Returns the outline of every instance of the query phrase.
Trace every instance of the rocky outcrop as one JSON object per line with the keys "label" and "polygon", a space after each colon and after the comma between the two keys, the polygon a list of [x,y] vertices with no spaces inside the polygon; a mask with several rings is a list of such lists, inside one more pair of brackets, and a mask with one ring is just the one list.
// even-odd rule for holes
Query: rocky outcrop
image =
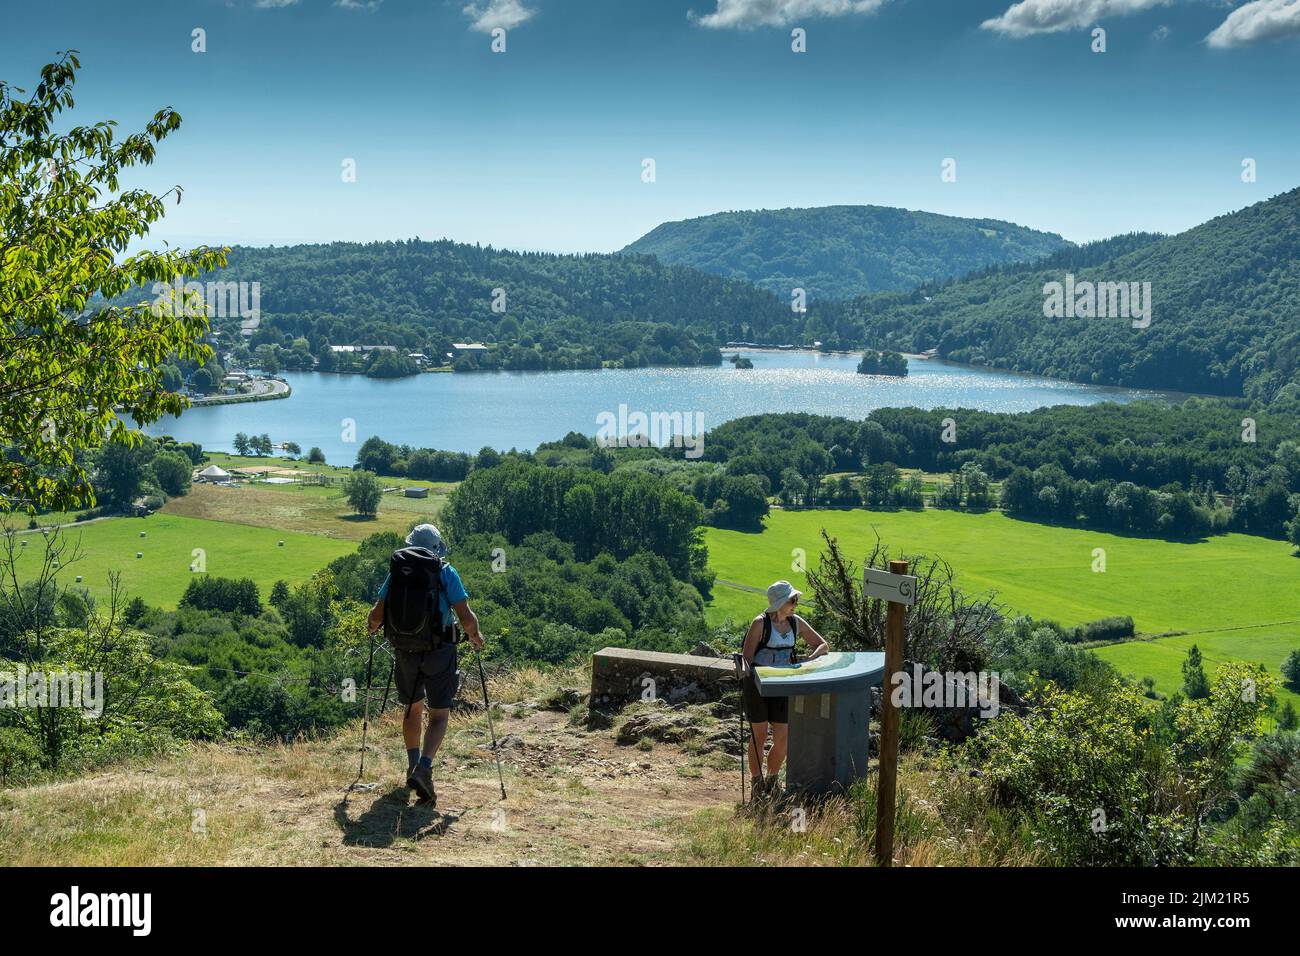
{"label": "rocky outcrop", "polygon": [[674,744],[688,744],[691,750],[700,753],[718,751],[737,756],[741,754],[740,729],[736,720],[736,711],[720,703],[671,706],[663,701],[632,704],[624,713],[616,733],[616,742],[621,745],[634,745],[646,740]]}

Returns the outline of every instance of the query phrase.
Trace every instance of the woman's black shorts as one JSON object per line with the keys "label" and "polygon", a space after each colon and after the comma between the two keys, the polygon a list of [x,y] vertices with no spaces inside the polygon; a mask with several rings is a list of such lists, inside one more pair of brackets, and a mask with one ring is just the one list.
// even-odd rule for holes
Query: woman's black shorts
{"label": "woman's black shorts", "polygon": [[765,697],[760,694],[754,678],[751,673],[742,684],[747,718],[750,723],[762,723],[769,722],[788,725],[789,698],[784,696],[776,697]]}

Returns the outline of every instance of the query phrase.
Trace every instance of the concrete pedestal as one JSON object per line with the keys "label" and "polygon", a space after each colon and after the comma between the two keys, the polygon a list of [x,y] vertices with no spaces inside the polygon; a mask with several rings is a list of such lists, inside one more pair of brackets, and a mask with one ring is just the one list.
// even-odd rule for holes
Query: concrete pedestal
{"label": "concrete pedestal", "polygon": [[788,791],[822,794],[842,792],[867,773],[869,748],[870,688],[883,682],[884,653],[875,652],[833,652],[822,658],[791,668],[757,667],[754,674],[762,696],[790,696],[789,750],[786,774]]}
{"label": "concrete pedestal", "polygon": [[861,691],[795,696],[790,700],[789,749],[786,774],[787,790],[818,794],[842,792],[868,772],[870,692],[864,687]]}

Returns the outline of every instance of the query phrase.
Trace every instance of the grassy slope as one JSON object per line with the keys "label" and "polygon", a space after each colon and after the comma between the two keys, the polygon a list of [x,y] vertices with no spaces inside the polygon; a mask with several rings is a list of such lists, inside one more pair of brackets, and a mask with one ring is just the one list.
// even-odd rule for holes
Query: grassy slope
{"label": "grassy slope", "polygon": [[[762,535],[712,529],[706,533],[711,563],[720,578],[763,587],[782,576],[803,584],[804,576],[791,570],[791,550],[802,547],[814,561],[823,547],[819,531],[826,526],[851,556],[859,560],[875,541],[875,533],[893,549],[942,557],[954,565],[959,583],[972,592],[996,591],[1001,601],[1012,608],[1072,624],[1114,614],[1132,614],[1139,630],[1152,633],[1270,623],[1300,618],[1294,597],[1300,584],[1300,560],[1292,558],[1290,544],[1237,534],[1220,536],[1190,545],[1018,521],[999,513],[969,514],[937,510],[918,512],[871,512],[856,510],[773,511]],[[731,589],[718,588],[712,614],[715,621],[726,615],[746,619],[762,608]],[[1106,549],[1107,572],[1091,571],[1094,548]],[[1233,598],[1224,596],[1224,578],[1232,575]]]}
{"label": "grassy slope", "polygon": [[[1161,690],[1175,690],[1181,683],[1180,663],[1188,645],[1195,642],[1211,661],[1235,658],[1262,661],[1276,673],[1287,653],[1300,644],[1300,623],[1280,624],[1300,620],[1296,597],[1300,582],[1300,562],[1286,543],[1241,535],[1223,535],[1190,545],[1016,521],[999,513],[822,511],[773,511],[762,535],[710,529],[707,534],[711,565],[721,579],[762,588],[779,577],[806,585],[806,576],[791,569],[791,549],[804,548],[813,563],[823,547],[819,532],[824,525],[859,562],[876,538],[873,529],[890,548],[943,557],[954,566],[959,584],[974,592],[996,591],[1001,601],[1013,609],[1073,624],[1113,614],[1131,614],[1140,632],[1158,633],[1180,630],[1208,633],[1107,647],[1099,652],[1129,673],[1154,676]],[[709,611],[710,621],[745,621],[764,607],[763,596],[719,585]],[[1108,568],[1104,575],[1090,571],[1093,548],[1105,548]]]}
{"label": "grassy slope", "polygon": [[[83,584],[98,594],[106,592],[108,572],[119,571],[126,594],[142,596],[151,605],[173,608],[193,576],[190,567],[193,549],[204,549],[207,573],[220,576],[253,578],[265,596],[274,582],[281,578],[292,584],[305,580],[330,561],[353,550],[355,544],[314,534],[265,528],[160,513],[146,519],[114,518],[63,529],[61,533],[69,543],[79,543],[83,556],[77,563],[65,563],[60,582],[71,585],[70,576],[83,575]],[[23,535],[28,544],[18,569],[21,576],[31,576],[42,549],[40,534]]]}
{"label": "grassy slope", "polygon": [[[196,500],[185,497],[169,500],[164,509],[168,513],[292,530],[306,531],[357,540],[377,530],[405,531],[414,520],[401,513],[412,512],[429,519],[440,510],[455,483],[441,482],[380,475],[379,480],[384,488],[422,487],[431,489],[428,499],[406,499],[399,492],[385,495],[377,525],[358,522],[342,523],[354,517],[342,496],[342,481],[354,471],[351,467],[309,463],[305,460],[278,456],[239,456],[210,450],[202,467],[216,465],[227,470],[255,467],[282,469],[306,475],[324,475],[327,485],[308,487],[257,483],[245,485],[239,490],[256,492],[246,497],[242,505],[216,503],[215,495],[234,491],[209,485],[196,484],[191,494],[197,493]],[[31,520],[24,514],[10,516],[10,524],[17,529],[26,529],[30,520],[42,527],[73,523],[81,510],[41,513]],[[298,502],[288,499],[259,502],[251,500],[267,494],[291,494],[301,496]],[[335,504],[325,505],[326,499],[332,499]]]}
{"label": "grassy slope", "polygon": [[[416,522],[434,520],[446,501],[451,484],[380,476],[384,487],[426,487],[432,490],[427,499],[407,499],[399,493],[384,494],[377,517],[368,520],[356,515],[344,499],[340,483],[353,469],[276,457],[240,457],[210,452],[210,462],[228,469],[250,466],[266,466],[327,475],[334,483],[324,486],[272,485],[251,482],[231,489],[197,482],[188,495],[170,499],[160,513],[145,519],[116,517],[73,525],[74,513],[47,514],[37,519],[42,526],[69,522],[62,535],[81,544],[83,559],[67,568],[67,577],[82,575],[84,584],[97,594],[106,592],[109,571],[120,571],[126,592],[161,607],[173,607],[188,584],[192,549],[205,549],[209,574],[253,578],[265,597],[274,581],[301,582],[336,557],[351,551],[355,542],[381,530],[404,533]],[[38,535],[25,534],[27,541],[24,578],[31,575],[42,545]],[[26,521],[14,521],[14,528],[24,530]]]}
{"label": "grassy slope", "polygon": [[[491,682],[493,699],[504,702],[494,717],[509,799],[502,803],[484,715],[454,715],[435,773],[440,810],[418,806],[403,785],[405,760],[397,708],[370,726],[364,785],[348,793],[356,774],[361,732],[359,722],[328,740],[271,746],[195,745],[172,758],[92,773],[70,782],[0,791],[0,857],[9,865],[451,865],[652,865],[672,862],[681,850],[684,820],[705,808],[728,807],[740,796],[736,758],[663,743],[648,748],[616,745],[614,730],[586,730],[561,712],[536,709],[522,701],[536,701],[555,677],[525,670]],[[204,833],[193,830],[198,810]]]}

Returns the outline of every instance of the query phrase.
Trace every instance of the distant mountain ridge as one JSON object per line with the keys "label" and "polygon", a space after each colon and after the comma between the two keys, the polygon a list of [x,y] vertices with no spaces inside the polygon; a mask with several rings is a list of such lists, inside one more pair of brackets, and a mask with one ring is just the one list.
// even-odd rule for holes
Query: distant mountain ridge
{"label": "distant mountain ridge", "polygon": [[1060,236],[993,219],[971,219],[873,205],[836,206],[724,212],[697,218],[664,223],[621,250],[625,253],[651,254],[670,264],[688,266],[732,279],[746,279],[788,300],[793,288],[803,288],[812,299],[843,299],[867,293],[907,289],[1008,262],[1031,261],[1071,245]]}
{"label": "distant mountain ridge", "polygon": [[[1095,383],[1272,399],[1284,390],[1300,394],[1300,188],[1211,220],[1175,236],[1132,234],[1061,252],[1035,264],[998,267],[974,276],[905,293],[865,296],[845,304],[847,322],[862,321],[869,345],[913,351],[935,348],[945,358]],[[1140,329],[1123,317],[1048,317],[1044,315],[1045,285],[1066,283],[1151,283],[1151,325]]]}

